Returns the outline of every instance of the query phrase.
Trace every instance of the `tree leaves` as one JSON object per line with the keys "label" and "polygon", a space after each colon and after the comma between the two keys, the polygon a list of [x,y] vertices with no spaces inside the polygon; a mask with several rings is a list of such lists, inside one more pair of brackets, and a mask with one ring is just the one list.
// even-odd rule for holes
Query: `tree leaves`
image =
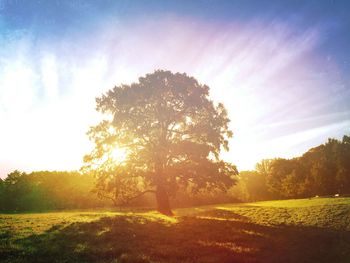
{"label": "tree leaves", "polygon": [[198,83],[193,77],[178,73],[174,74],[169,71],[159,70],[139,78],[139,82],[128,85],[122,85],[115,87],[96,99],[97,109],[101,113],[112,116],[110,121],[105,120],[96,126],[91,128],[89,132],[90,139],[95,143],[95,149],[85,159],[88,166],[92,163],[101,163],[100,167],[93,167],[102,171],[107,166],[102,162],[107,162],[106,154],[114,147],[126,148],[129,154],[124,166],[129,174],[143,174],[138,179],[144,181],[147,186],[155,187],[162,184],[169,193],[176,189],[176,184],[185,183],[189,180],[199,188],[213,187],[217,186],[223,189],[230,186],[234,181],[233,176],[238,173],[235,167],[220,160],[219,155],[221,149],[228,150],[228,138],[232,137],[232,133],[228,128],[229,121],[226,110],[222,104],[215,105],[209,98],[209,87]]}

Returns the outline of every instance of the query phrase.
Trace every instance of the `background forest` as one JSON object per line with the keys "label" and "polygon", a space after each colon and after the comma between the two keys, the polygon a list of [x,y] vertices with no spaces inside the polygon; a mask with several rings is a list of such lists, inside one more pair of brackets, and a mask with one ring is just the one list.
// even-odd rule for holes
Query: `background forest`
{"label": "background forest", "polygon": [[[189,189],[180,189],[176,195],[172,197],[171,202],[173,207],[182,207],[223,202],[255,201],[264,200],[299,198],[334,195],[338,194],[342,196],[350,194],[350,136],[344,136],[342,140],[330,139],[324,144],[309,150],[300,157],[289,159],[280,158],[263,160],[257,164],[255,171],[241,171],[237,177],[236,184],[225,193],[219,190],[212,189],[210,192],[203,190],[195,194]],[[4,212],[37,211],[107,207],[114,205],[111,201],[102,197],[96,189],[96,181],[94,176],[88,173],[60,171],[38,171],[30,173],[15,171],[8,174],[6,178],[0,181],[0,211]],[[154,196],[146,194],[132,201],[128,205],[149,207],[155,204]]]}

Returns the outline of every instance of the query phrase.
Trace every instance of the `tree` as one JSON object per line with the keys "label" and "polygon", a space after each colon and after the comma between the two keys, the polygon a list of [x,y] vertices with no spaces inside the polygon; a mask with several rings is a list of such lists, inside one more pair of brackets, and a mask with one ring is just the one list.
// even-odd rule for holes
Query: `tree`
{"label": "tree", "polygon": [[[127,184],[129,199],[147,192],[155,193],[159,213],[172,214],[169,203],[169,196],[174,195],[179,186],[191,186],[193,193],[203,188],[210,189],[215,188],[225,190],[234,183],[234,176],[238,173],[235,166],[220,159],[219,154],[222,149],[228,150],[228,139],[233,135],[228,126],[229,121],[226,110],[222,104],[215,105],[209,98],[209,87],[198,83],[193,77],[178,73],[174,74],[169,71],[158,70],[151,74],[139,78],[139,82],[128,85],[121,85],[110,90],[101,97],[96,99],[97,105],[96,110],[110,117],[90,129],[88,135],[95,145],[94,149],[89,155],[85,156],[86,167],[97,172],[98,179],[104,186],[113,185],[108,190],[120,192]],[[117,164],[113,162],[112,153],[116,148],[123,149],[126,154],[124,162]],[[128,182],[123,185],[122,180]],[[118,193],[113,196],[117,199]]]}
{"label": "tree", "polygon": [[[269,171],[268,175],[266,179],[266,183],[269,190],[272,193],[278,198],[286,196],[283,187],[283,182],[286,178],[287,176],[292,174],[295,167],[295,164],[290,160],[282,158],[277,158],[272,160],[269,164]],[[286,180],[290,181],[290,178]]]}
{"label": "tree", "polygon": [[264,173],[257,171],[240,171],[237,184],[233,187],[232,191],[235,197],[236,197],[242,201],[256,201],[263,200],[272,199],[272,194],[268,190],[266,184],[266,176]]}
{"label": "tree", "polygon": [[91,193],[94,188],[95,178],[89,174],[82,174],[75,171],[34,171],[30,173],[21,172],[16,170],[8,174],[4,181],[0,180],[0,211],[11,212],[15,211],[19,212],[28,211],[41,211],[61,209],[70,209],[93,208],[106,206],[108,202],[103,202]]}

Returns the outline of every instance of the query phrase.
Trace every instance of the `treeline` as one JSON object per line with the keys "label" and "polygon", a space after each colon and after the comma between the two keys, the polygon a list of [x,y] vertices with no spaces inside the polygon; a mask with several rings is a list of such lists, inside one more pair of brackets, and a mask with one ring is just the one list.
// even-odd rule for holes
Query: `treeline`
{"label": "treeline", "polygon": [[[291,159],[284,159],[280,158],[264,160],[257,164],[255,171],[243,171],[239,173],[236,185],[224,193],[214,189],[202,191],[195,195],[184,189],[180,189],[172,200],[173,207],[179,207],[239,201],[251,201],[296,198],[302,198],[337,194],[342,195],[350,194],[350,136],[344,136],[342,140],[330,139],[324,144],[311,149],[300,157]],[[0,181],[0,212],[42,211],[68,209],[81,209],[113,206],[111,200],[101,198],[95,188],[96,182],[93,175],[76,172],[43,171],[28,173],[14,171],[4,179]],[[154,195],[150,194],[136,199],[127,205],[154,207],[155,203]]]}
{"label": "treeline", "polygon": [[[6,179],[0,181],[0,212],[50,211],[54,210],[73,209],[84,209],[108,207],[114,206],[114,203],[108,198],[98,193],[96,186],[96,178],[92,175],[78,172],[60,171],[41,171],[29,173],[14,171],[7,175]],[[195,195],[183,189],[179,189],[178,193],[172,200],[173,207],[179,207],[238,201],[225,193],[215,190],[209,191],[201,191]],[[156,204],[154,194],[146,194],[128,203],[127,206],[148,207],[155,207]]]}
{"label": "treeline", "polygon": [[[7,175],[6,179],[0,181],[0,212],[47,211],[69,209],[83,209],[107,207],[113,206],[113,202],[109,199],[107,199],[100,195],[96,189],[96,181],[93,175],[76,172],[60,171],[41,171],[29,173],[14,171]],[[171,203],[176,207],[198,205],[211,203],[226,202],[233,201],[225,193],[219,192],[201,192],[195,196],[181,189]],[[149,195],[144,195],[127,204],[130,206],[140,206],[155,207],[155,197],[151,194]]]}
{"label": "treeline", "polygon": [[344,136],[342,140],[330,139],[325,143],[308,151],[300,157],[291,159],[284,159],[280,158],[264,160],[257,164],[255,171],[245,171],[240,173],[238,183],[230,190],[231,194],[243,201],[251,201],[275,199],[298,198],[333,195],[343,195],[350,194],[350,136]]}
{"label": "treeline", "polygon": [[62,172],[52,171],[54,172],[45,171],[33,172],[28,174],[20,171],[15,171],[7,175],[6,179],[0,181],[0,211],[42,211],[49,210],[72,209],[79,209],[105,206],[107,202],[100,199],[93,193],[94,187],[94,178],[89,175],[80,174],[79,172]]}

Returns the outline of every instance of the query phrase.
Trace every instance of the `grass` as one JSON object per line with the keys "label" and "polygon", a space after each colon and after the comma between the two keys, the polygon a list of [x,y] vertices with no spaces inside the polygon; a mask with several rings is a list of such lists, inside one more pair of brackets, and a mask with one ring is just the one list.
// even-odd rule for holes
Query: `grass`
{"label": "grass", "polygon": [[74,211],[47,213],[0,214],[0,262],[7,262],[350,262],[350,198],[316,198],[309,199],[274,201],[239,204],[224,204],[174,210],[176,217],[166,217],[154,211]]}

